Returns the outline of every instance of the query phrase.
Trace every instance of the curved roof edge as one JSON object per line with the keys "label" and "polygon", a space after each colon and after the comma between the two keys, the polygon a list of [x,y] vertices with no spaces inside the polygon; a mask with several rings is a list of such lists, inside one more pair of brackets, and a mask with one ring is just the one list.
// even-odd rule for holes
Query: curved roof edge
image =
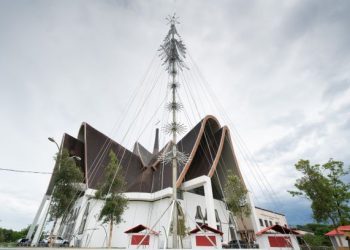
{"label": "curved roof edge", "polygon": [[179,187],[180,187],[182,182],[185,177],[185,176],[188,171],[194,157],[196,153],[200,143],[201,139],[203,136],[206,125],[209,120],[213,120],[219,127],[221,126],[217,118],[212,115],[208,115],[204,117],[201,122],[201,127],[195,142],[194,147],[193,147],[189,157],[189,160],[184,167],[177,180],[176,186]]}
{"label": "curved roof edge", "polygon": [[212,177],[215,171],[218,164],[219,160],[220,159],[224,144],[225,140],[225,137],[228,132],[229,131],[227,126],[224,126],[222,130],[222,132],[221,136],[218,150],[214,160],[211,168],[208,174],[209,177]]}

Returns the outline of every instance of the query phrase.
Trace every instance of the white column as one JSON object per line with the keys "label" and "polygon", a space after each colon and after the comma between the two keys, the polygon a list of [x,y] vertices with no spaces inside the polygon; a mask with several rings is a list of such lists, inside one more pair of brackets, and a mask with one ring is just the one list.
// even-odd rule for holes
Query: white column
{"label": "white column", "polygon": [[251,209],[251,212],[250,219],[253,226],[254,232],[257,233],[259,231],[258,226],[258,219],[256,215],[255,209],[255,205],[252,197],[252,194],[249,190],[248,192],[248,201],[250,205]]}
{"label": "white column", "polygon": [[216,221],[215,214],[214,201],[211,182],[211,178],[206,176],[206,180],[203,186],[204,186],[205,201],[206,205],[207,213],[207,222],[209,226],[216,229]]}
{"label": "white column", "polygon": [[26,237],[27,239],[31,239],[34,232],[34,230],[38,222],[38,221],[43,209],[46,202],[49,198],[49,196],[45,194],[46,195],[44,195],[38,210],[31,225]]}
{"label": "white column", "polygon": [[40,238],[44,225],[45,225],[51,201],[51,196],[46,196],[47,198],[45,201],[43,208],[43,212],[42,215],[43,215],[38,225],[38,227],[36,231],[33,239],[31,245],[33,246],[37,246],[38,242],[39,242]]}

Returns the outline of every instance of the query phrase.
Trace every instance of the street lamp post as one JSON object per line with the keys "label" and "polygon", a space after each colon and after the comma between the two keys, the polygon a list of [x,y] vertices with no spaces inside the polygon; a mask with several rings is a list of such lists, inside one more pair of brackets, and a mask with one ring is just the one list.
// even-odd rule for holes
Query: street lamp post
{"label": "street lamp post", "polygon": [[[51,196],[46,193],[43,198],[40,205],[38,210],[34,218],[33,222],[30,227],[26,237],[27,239],[31,240],[32,237],[37,223],[41,214],[43,209],[46,202],[51,200]],[[60,148],[58,144],[54,139],[53,137],[48,137],[48,140],[51,142],[55,143],[55,144],[57,148],[59,152],[60,150]],[[40,227],[36,230],[39,230],[40,232],[39,238],[40,236],[42,232],[42,227],[38,226]],[[46,212],[45,218],[43,224],[45,224],[47,215],[47,213]],[[37,243],[33,242],[36,241],[36,239],[33,239],[33,241],[32,243],[35,245]],[[48,211],[50,207],[50,205],[49,204]],[[34,238],[38,238],[39,237],[35,237],[34,235]]]}
{"label": "street lamp post", "polygon": [[[40,223],[39,227],[36,229],[39,230],[35,233],[34,238],[32,242],[33,245],[36,245],[37,241],[39,240],[42,233],[42,231],[47,219],[47,216],[49,212],[51,204],[51,195],[47,193],[44,196],[42,201],[36,214],[32,224],[31,225],[26,238],[31,239],[34,232],[35,228],[43,209],[45,204],[48,204],[45,202],[49,202],[49,204],[47,208],[47,211],[45,211],[45,215],[43,221],[43,223]],[[54,143],[56,146],[59,152],[60,152],[60,148],[58,144],[53,137],[48,137],[49,141]],[[78,161],[82,161],[80,157],[75,155],[70,157],[70,158]]]}
{"label": "street lamp post", "polygon": [[58,144],[54,139],[53,137],[48,137],[48,140],[56,144],[56,145],[58,149],[59,151],[60,149],[60,148]]}

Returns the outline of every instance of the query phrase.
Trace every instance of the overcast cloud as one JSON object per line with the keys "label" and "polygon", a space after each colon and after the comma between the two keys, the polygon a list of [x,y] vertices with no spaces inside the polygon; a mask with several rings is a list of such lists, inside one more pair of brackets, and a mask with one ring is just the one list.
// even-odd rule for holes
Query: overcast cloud
{"label": "overcast cloud", "polygon": [[[200,106],[199,115],[186,125],[190,126],[206,113],[211,113],[218,117],[222,124],[233,122],[229,126],[236,145],[242,136],[246,146],[254,157],[254,163],[245,160],[246,149],[240,143],[236,148],[245,180],[253,193],[257,204],[286,214],[290,223],[294,224],[312,221],[311,214],[306,201],[290,197],[286,191],[293,188],[293,184],[298,175],[293,166],[300,158],[309,159],[315,163],[322,163],[331,158],[342,160],[349,166],[350,128],[350,1],[342,1],[178,1],[4,1],[0,1],[0,103],[1,125],[0,136],[1,168],[23,169],[50,172],[54,166],[53,157],[56,151],[55,145],[47,140],[48,135],[60,140],[64,132],[76,136],[81,122],[85,121],[130,148],[147,120],[153,113],[165,93],[166,79],[161,78],[165,87],[154,92],[128,138],[123,141],[124,131],[128,128],[115,126],[124,117],[124,124],[132,123],[133,112],[123,115],[129,98],[141,80],[167,31],[165,17],[175,12],[180,16],[179,32],[184,40],[192,57],[224,108],[230,119],[225,119],[223,112],[205,103]],[[22,174],[0,171],[0,227],[19,229],[31,223],[49,181],[49,175]],[[156,115],[139,140],[149,148],[157,120],[164,121],[164,111]],[[185,108],[191,116],[191,107]],[[196,90],[199,100],[201,92]]]}

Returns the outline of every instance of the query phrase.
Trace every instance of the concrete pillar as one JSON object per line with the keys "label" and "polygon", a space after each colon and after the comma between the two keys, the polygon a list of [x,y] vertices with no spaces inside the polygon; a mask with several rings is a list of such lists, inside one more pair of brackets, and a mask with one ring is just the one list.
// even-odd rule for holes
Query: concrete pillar
{"label": "concrete pillar", "polygon": [[258,226],[258,224],[259,222],[255,212],[255,206],[252,196],[252,194],[249,190],[248,192],[248,201],[250,205],[251,209],[251,212],[250,219],[253,226],[254,232],[257,233],[259,231]]}
{"label": "concrete pillar", "polygon": [[32,241],[31,246],[37,246],[38,242],[39,242],[40,238],[44,225],[45,225],[48,214],[51,201],[51,196],[46,196],[47,198],[44,203],[42,210],[43,211],[42,214],[43,215],[41,219]]}
{"label": "concrete pillar", "polygon": [[48,195],[44,195],[38,210],[31,225],[26,237],[27,239],[31,239],[38,221],[43,209],[46,202],[49,198],[49,196]]}
{"label": "concrete pillar", "polygon": [[211,178],[206,176],[206,180],[203,186],[204,186],[205,200],[207,212],[207,222],[209,226],[216,229],[216,219],[215,214],[214,201],[211,182]]}

